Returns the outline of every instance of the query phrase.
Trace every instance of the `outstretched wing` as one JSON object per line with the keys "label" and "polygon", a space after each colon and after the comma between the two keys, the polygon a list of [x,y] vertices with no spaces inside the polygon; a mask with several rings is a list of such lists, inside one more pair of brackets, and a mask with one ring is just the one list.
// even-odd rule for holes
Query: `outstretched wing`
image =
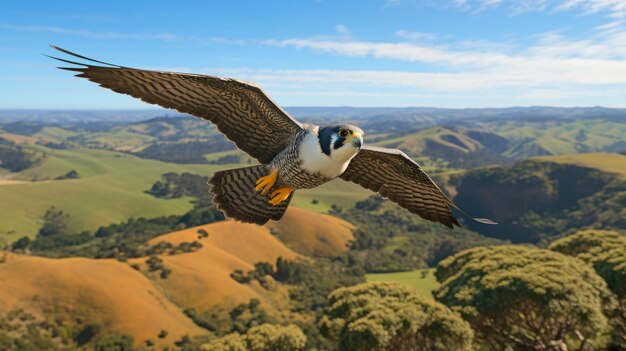
{"label": "outstretched wing", "polygon": [[76,62],[54,57],[52,58],[81,67],[58,67],[65,70],[80,72],[76,76],[86,78],[116,92],[129,95],[148,103],[155,104],[213,122],[219,130],[239,148],[262,163],[270,162],[277,153],[284,149],[288,140],[303,127],[268,97],[261,88],[253,84],[233,79],[202,75],[134,69],[95,60],[52,46],[55,49],[78,58],[106,65],[100,66]]}
{"label": "outstretched wing", "polygon": [[[425,219],[443,224],[450,228],[454,225],[461,226],[451,211],[452,207],[458,209],[454,204],[440,189],[415,161],[399,150],[364,146],[351,161],[347,169],[340,177],[341,179],[354,182],[385,197]],[[487,224],[496,224],[490,220],[477,218],[477,221]]]}

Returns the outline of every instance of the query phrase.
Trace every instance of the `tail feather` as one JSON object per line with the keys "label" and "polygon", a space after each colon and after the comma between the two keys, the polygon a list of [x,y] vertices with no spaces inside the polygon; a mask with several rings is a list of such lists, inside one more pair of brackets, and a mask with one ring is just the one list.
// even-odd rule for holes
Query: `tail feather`
{"label": "tail feather", "polygon": [[294,193],[285,201],[275,206],[269,203],[269,195],[261,195],[255,188],[257,179],[267,175],[271,172],[271,167],[266,165],[255,166],[216,172],[209,181],[210,191],[213,195],[213,201],[217,208],[224,213],[226,217],[232,218],[247,223],[265,224],[270,219],[278,221],[284,214]]}

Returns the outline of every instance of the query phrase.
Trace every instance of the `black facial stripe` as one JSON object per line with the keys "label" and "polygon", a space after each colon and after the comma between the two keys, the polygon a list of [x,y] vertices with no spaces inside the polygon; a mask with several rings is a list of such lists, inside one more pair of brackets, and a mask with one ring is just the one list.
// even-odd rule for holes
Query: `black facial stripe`
{"label": "black facial stripe", "polygon": [[328,156],[330,156],[331,151],[330,147],[332,134],[336,132],[336,128],[328,127],[319,130],[318,135],[319,142],[322,152]]}
{"label": "black facial stripe", "polygon": [[343,146],[344,144],[345,139],[344,138],[340,138],[338,137],[333,146],[334,149],[337,149]]}

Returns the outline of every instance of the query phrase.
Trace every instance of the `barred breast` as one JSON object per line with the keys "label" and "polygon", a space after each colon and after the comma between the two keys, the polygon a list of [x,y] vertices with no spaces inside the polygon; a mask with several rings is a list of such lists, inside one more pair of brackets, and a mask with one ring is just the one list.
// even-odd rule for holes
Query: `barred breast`
{"label": "barred breast", "polygon": [[329,178],[328,173],[323,173],[315,167],[318,163],[311,165],[311,160],[316,160],[315,149],[317,147],[319,155],[328,158],[322,153],[317,136],[314,131],[305,129],[294,136],[286,148],[275,157],[271,164],[274,168],[278,169],[278,178],[279,184],[285,185],[296,189],[313,188],[325,183],[339,175],[339,173]]}

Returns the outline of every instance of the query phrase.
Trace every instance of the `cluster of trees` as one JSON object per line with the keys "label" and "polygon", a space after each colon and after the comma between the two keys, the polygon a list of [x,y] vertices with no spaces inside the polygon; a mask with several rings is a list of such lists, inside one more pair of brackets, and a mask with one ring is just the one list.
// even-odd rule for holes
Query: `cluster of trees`
{"label": "cluster of trees", "polygon": [[332,343],[332,349],[365,351],[384,350],[542,350],[548,351],[585,350],[626,350],[626,237],[616,232],[600,231],[585,231],[553,242],[548,249],[507,245],[473,248],[458,253],[440,262],[435,273],[442,285],[433,293],[435,300],[417,295],[411,288],[391,283],[369,283],[337,289],[328,296],[327,307],[319,323],[322,332]]}
{"label": "cluster of trees", "polygon": [[264,324],[249,329],[245,334],[233,333],[217,339],[203,345],[202,350],[211,351],[297,351],[304,350],[307,340],[301,329],[294,325],[283,326],[268,324]]}
{"label": "cluster of trees", "polygon": [[185,309],[184,313],[190,318],[199,326],[209,331],[218,336],[224,336],[231,333],[244,333],[251,328],[257,326],[268,323],[274,323],[277,321],[262,308],[261,303],[258,299],[252,299],[246,304],[240,304],[229,310],[219,307],[213,307],[211,310],[199,312],[192,308]]}
{"label": "cluster of trees", "polygon": [[269,286],[268,277],[274,278],[273,280],[287,285],[289,289],[289,297],[291,305],[291,312],[299,315],[303,318],[297,323],[307,337],[308,342],[307,347],[317,349],[329,349],[328,339],[321,334],[320,325],[312,323],[322,317],[326,305],[327,297],[334,289],[350,286],[364,282],[364,271],[358,267],[347,267],[346,262],[338,258],[334,259],[320,257],[315,260],[289,260],[279,257],[274,265],[266,262],[259,262],[255,264],[255,269],[246,273],[237,270],[231,274],[232,278],[241,283],[247,283],[253,279],[258,280],[262,286],[264,283]]}
{"label": "cluster of trees", "polygon": [[20,146],[10,141],[0,138],[0,167],[11,172],[18,172],[31,167],[40,161],[40,158],[33,153],[26,150]]}
{"label": "cluster of trees", "polygon": [[172,270],[168,268],[164,265],[163,260],[158,257],[159,256],[151,255],[146,261],[146,263],[148,267],[148,271],[151,272],[160,272],[160,275],[161,279],[168,279],[172,272]]}
{"label": "cluster of trees", "polygon": [[617,308],[610,321],[615,329],[613,336],[613,343],[626,350],[626,237],[614,231],[592,230],[586,230],[553,242],[549,247],[551,250],[575,257],[588,263],[595,269],[596,273],[606,281],[608,287],[617,298]]}
{"label": "cluster of trees", "polygon": [[346,267],[345,263],[340,260],[334,259],[319,258],[314,261],[300,260],[293,261],[278,257],[274,268],[271,264],[263,262],[256,263],[253,271],[248,272],[244,277],[254,279],[270,275],[274,280],[291,286],[290,293],[290,298],[294,304],[294,310],[305,313],[319,311],[324,307],[328,294],[337,288],[354,285],[364,281],[364,271],[357,267]]}
{"label": "cluster of trees", "polygon": [[357,202],[354,208],[339,212],[338,215],[357,226],[353,241],[350,245],[350,249],[342,257],[349,266],[362,268],[369,273],[404,271],[434,266],[442,259],[457,252],[471,247],[492,245],[503,243],[499,240],[485,237],[474,232],[460,228],[451,231],[441,225],[425,221],[392,203],[377,196],[373,196],[363,201]]}
{"label": "cluster of trees", "polygon": [[61,321],[53,319],[40,320],[33,315],[21,309],[16,309],[0,315],[0,350],[5,351],[119,351],[140,351],[134,347],[134,340],[132,336],[124,335],[111,335],[95,339],[99,327],[90,324],[81,329],[74,329],[65,325]]}
{"label": "cluster of trees", "polygon": [[145,245],[145,250],[142,256],[165,255],[177,255],[183,253],[189,253],[194,252],[198,250],[204,246],[198,241],[187,242],[185,241],[181,242],[176,245],[169,242],[163,241],[159,241],[158,243],[151,245]]}
{"label": "cluster of trees", "polygon": [[38,320],[35,316],[20,309],[16,309],[0,315],[0,350],[7,351],[27,351],[50,350],[58,350],[62,349],[70,351],[75,350],[74,336],[71,332],[58,322],[53,320],[44,321]]}
{"label": "cluster of trees", "polygon": [[149,159],[153,159],[165,162],[169,162],[183,164],[207,164],[208,162],[204,155],[211,153],[223,151],[234,150],[233,144],[225,139],[215,138],[217,140],[203,141],[197,141],[173,143],[155,143],[140,151],[134,154],[140,157]]}
{"label": "cluster of trees", "polygon": [[209,177],[188,173],[178,174],[174,172],[169,172],[162,175],[162,180],[154,183],[150,190],[145,192],[159,198],[178,198],[184,196],[199,197],[203,194],[207,193],[207,185]]}
{"label": "cluster of trees", "polygon": [[419,295],[410,287],[396,283],[377,282],[361,284],[351,287],[341,288],[331,293],[328,298],[328,307],[321,322],[324,335],[334,341],[333,349],[366,351],[385,350],[427,350],[431,351],[444,350],[471,350],[473,333],[468,323],[445,306],[433,300]]}
{"label": "cluster of trees", "polygon": [[486,350],[567,350],[567,345],[578,344],[579,349],[602,334],[608,327],[607,315],[615,308],[615,302],[604,280],[595,273],[592,268],[577,259],[549,250],[520,246],[499,246],[488,248],[474,248],[455,255],[441,262],[435,274],[442,284],[435,294],[436,299],[458,312],[469,322],[476,334],[476,343]]}
{"label": "cluster of trees", "polygon": [[76,170],[71,170],[66,173],[66,174],[56,177],[55,180],[74,179],[76,179],[81,178]]}
{"label": "cluster of trees", "polygon": [[93,239],[93,235],[86,231],[75,233],[69,232],[68,227],[69,215],[65,214],[62,210],[51,207],[45,213],[42,219],[42,224],[35,239],[31,240],[29,237],[25,236],[12,243],[11,249],[16,252],[25,252],[29,250],[37,253],[44,252],[55,252],[64,247],[80,245],[88,242]]}

